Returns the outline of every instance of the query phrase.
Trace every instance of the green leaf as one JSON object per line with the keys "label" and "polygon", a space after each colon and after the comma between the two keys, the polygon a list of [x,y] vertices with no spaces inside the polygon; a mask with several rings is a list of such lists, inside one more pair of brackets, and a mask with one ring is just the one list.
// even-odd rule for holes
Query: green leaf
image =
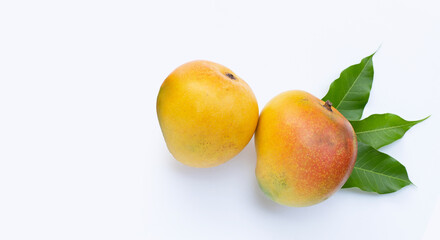
{"label": "green leaf", "polygon": [[358,141],[358,156],[352,173],[343,188],[359,187],[362,190],[370,192],[376,192],[382,194],[394,192],[410,184],[412,184],[408,177],[405,167],[396,160],[387,154],[383,153],[368,145]]}
{"label": "green leaf", "polygon": [[341,73],[339,78],[334,81],[330,86],[329,90],[322,100],[325,101],[330,100],[335,108],[349,120],[358,120],[362,117],[363,110],[368,101],[373,81],[374,72],[372,59],[375,53],[365,58],[358,64],[350,66]]}
{"label": "green leaf", "polygon": [[358,121],[350,121],[356,133],[358,140],[371,146],[378,149],[395,141],[403,137],[406,131],[416,124],[422,122],[429,117],[416,121],[407,121],[396,115],[387,113],[388,114],[375,114],[368,117],[362,120]]}

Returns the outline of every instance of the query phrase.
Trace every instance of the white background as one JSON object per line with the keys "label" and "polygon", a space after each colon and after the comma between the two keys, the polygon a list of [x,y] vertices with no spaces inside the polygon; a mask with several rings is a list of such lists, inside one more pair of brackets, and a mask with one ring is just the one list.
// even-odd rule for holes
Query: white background
{"label": "white background", "polygon": [[[438,1],[242,1],[222,0],[200,1],[5,1],[0,2],[0,239],[291,239],[440,239],[440,158],[438,137],[440,133],[440,78],[440,18]],[[290,208],[279,205],[266,198],[258,188],[254,174],[256,159],[253,141],[235,158],[223,165],[208,169],[196,169],[185,166],[174,160],[166,148],[158,123],[155,110],[156,97],[161,83],[172,70],[189,60],[204,59],[220,63],[232,69],[252,87],[261,109],[273,97],[286,90],[301,89],[320,97],[324,96],[330,84],[342,70],[377,50],[381,46],[374,58],[375,79],[364,117],[374,113],[392,112],[412,121],[432,114],[429,119],[410,130],[403,139],[382,149],[405,165],[414,184],[393,194],[381,195],[366,193],[353,189],[340,191],[323,203],[308,208]]]}

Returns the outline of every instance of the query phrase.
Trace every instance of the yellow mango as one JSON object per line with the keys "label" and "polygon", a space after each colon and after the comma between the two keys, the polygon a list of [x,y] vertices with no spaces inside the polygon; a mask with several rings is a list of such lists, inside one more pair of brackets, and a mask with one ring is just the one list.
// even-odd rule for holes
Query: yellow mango
{"label": "yellow mango", "polygon": [[175,159],[189,166],[203,168],[217,166],[229,160],[240,152],[248,143],[252,137],[257,125],[259,113],[257,101],[251,89],[246,82],[228,68],[214,62],[198,60],[186,63],[174,70],[165,80],[161,86],[157,99],[157,114],[160,125],[167,147]]}

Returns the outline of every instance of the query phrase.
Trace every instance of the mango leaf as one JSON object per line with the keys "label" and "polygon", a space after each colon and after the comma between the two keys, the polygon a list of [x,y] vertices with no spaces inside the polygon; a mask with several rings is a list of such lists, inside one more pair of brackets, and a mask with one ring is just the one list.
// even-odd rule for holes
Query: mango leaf
{"label": "mango leaf", "polygon": [[358,156],[352,173],[343,188],[359,187],[362,190],[370,192],[375,192],[382,194],[394,192],[410,184],[412,184],[408,177],[408,175],[405,167],[396,160],[387,154],[383,153],[368,145],[358,141]]}
{"label": "mango leaf", "polygon": [[384,114],[374,114],[362,120],[356,121],[351,121],[351,125],[352,125],[356,133],[358,140],[371,146],[378,149],[395,141],[403,137],[407,130],[408,130],[413,126],[423,121],[429,117],[420,120],[414,121],[407,121],[396,115],[388,113]]}
{"label": "mango leaf", "polygon": [[358,120],[362,117],[363,110],[368,101],[373,81],[374,72],[372,59],[375,53],[365,58],[358,64],[350,66],[341,73],[339,78],[334,81],[330,86],[329,90],[322,100],[325,101],[330,100],[335,108],[349,120]]}

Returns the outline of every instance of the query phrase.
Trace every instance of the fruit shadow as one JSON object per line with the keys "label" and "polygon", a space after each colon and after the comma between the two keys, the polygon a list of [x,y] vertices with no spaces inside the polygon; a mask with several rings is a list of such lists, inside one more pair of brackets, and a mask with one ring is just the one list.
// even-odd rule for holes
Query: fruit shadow
{"label": "fruit shadow", "polygon": [[[355,198],[351,198],[347,195],[361,195],[370,198],[371,201],[379,200],[377,195],[379,194],[364,192],[358,189],[343,189],[337,192],[330,198],[322,202],[315,205],[304,207],[290,207],[279,204],[273,201],[261,191],[256,179],[253,188],[255,204],[259,211],[261,211],[268,216],[275,217],[278,219],[282,219],[293,222],[297,221],[302,222],[313,222],[317,216],[322,216],[322,214],[334,214],[335,209],[338,211],[343,212],[352,207],[350,204],[346,205],[346,200],[341,201],[341,199],[357,199]],[[340,195],[337,198],[336,195]]]}
{"label": "fruit shadow", "polygon": [[248,179],[242,180],[250,184],[249,188],[251,198],[257,202],[258,208],[262,207],[268,210],[273,210],[282,209],[284,206],[278,204],[269,199],[260,189],[255,175],[256,159],[256,153],[255,149],[254,137],[248,144],[239,154],[229,161],[216,167],[206,168],[196,168],[187,166],[177,161],[170,154],[168,161],[170,166],[174,172],[184,178],[196,181],[209,181],[224,180],[225,176],[232,174],[237,171]]}
{"label": "fruit shadow", "polygon": [[[200,182],[211,182],[213,186],[217,184],[223,184],[226,176],[232,176],[232,175],[245,177],[244,181],[249,185],[249,193],[248,191],[249,200],[257,209],[272,215],[283,216],[290,219],[299,217],[303,215],[313,216],[315,212],[319,214],[320,209],[324,208],[328,205],[338,207],[339,203],[337,203],[336,199],[331,198],[319,204],[307,207],[298,208],[281,205],[273,201],[263,193],[259,186],[255,176],[256,158],[254,139],[252,139],[244,149],[239,154],[229,161],[216,167],[208,168],[196,168],[187,166],[175,160],[171,154],[168,154],[168,158],[167,161],[169,166],[175,174],[179,175],[179,178],[185,178],[185,179],[195,183]],[[334,194],[340,194],[349,195],[353,194],[357,195],[361,194],[367,197],[376,198],[378,194],[361,191],[360,189],[354,188],[347,189],[343,189]]]}
{"label": "fruit shadow", "polygon": [[275,211],[280,211],[284,209],[285,207],[273,201],[267,196],[263,193],[258,184],[257,180],[255,180],[253,184],[253,194],[256,201],[259,206],[268,211],[274,212]]}
{"label": "fruit shadow", "polygon": [[307,207],[300,207],[302,208],[285,206],[272,201],[269,197],[264,194],[258,185],[256,179],[253,185],[253,196],[256,207],[258,210],[263,212],[266,217],[273,217],[281,221],[285,220],[291,222],[305,222],[313,221],[314,218],[322,213],[323,205],[319,204]]}
{"label": "fruit shadow", "polygon": [[[373,192],[369,192],[363,191],[358,188],[343,188],[345,189],[341,189],[334,194],[347,194],[352,195],[350,194],[359,195],[363,195],[366,197],[378,198],[376,197],[381,196],[383,195]],[[271,200],[263,193],[258,185],[257,181],[255,181],[254,187],[254,191],[256,196],[259,200],[261,204],[269,208],[277,208],[272,205],[279,206],[281,205],[277,204],[270,204],[274,202]],[[283,207],[282,204],[281,207]]]}
{"label": "fruit shadow", "polygon": [[187,166],[181,163],[176,160],[170,155],[168,158],[168,162],[172,170],[181,177],[187,178],[198,179],[201,181],[208,181],[212,179],[217,179],[221,177],[223,175],[227,173],[228,169],[228,166],[222,166],[227,164],[223,164],[219,166],[210,168],[198,168]]}
{"label": "fruit shadow", "polygon": [[342,189],[336,192],[333,196],[326,200],[322,202],[315,205],[304,207],[291,207],[282,205],[277,203],[273,201],[267,196],[263,192],[260,188],[258,184],[256,178],[253,185],[254,198],[257,206],[262,210],[269,214],[288,218],[292,220],[294,219],[309,218],[314,215],[322,214],[322,211],[327,211],[324,209],[344,209],[346,204],[334,196],[337,195],[353,195],[362,196],[368,198],[372,201],[379,200],[379,198],[384,196],[376,193],[368,192],[363,191],[357,188],[352,188]]}
{"label": "fruit shadow", "polygon": [[207,168],[196,168],[185,165],[174,159],[170,153],[168,158],[168,162],[171,168],[175,172],[183,177],[203,181],[209,181],[224,180],[225,176],[229,176],[232,174],[241,174],[245,171],[250,171],[254,172],[256,161],[256,156],[254,143],[253,137],[246,147],[238,154],[230,160],[218,166]]}

